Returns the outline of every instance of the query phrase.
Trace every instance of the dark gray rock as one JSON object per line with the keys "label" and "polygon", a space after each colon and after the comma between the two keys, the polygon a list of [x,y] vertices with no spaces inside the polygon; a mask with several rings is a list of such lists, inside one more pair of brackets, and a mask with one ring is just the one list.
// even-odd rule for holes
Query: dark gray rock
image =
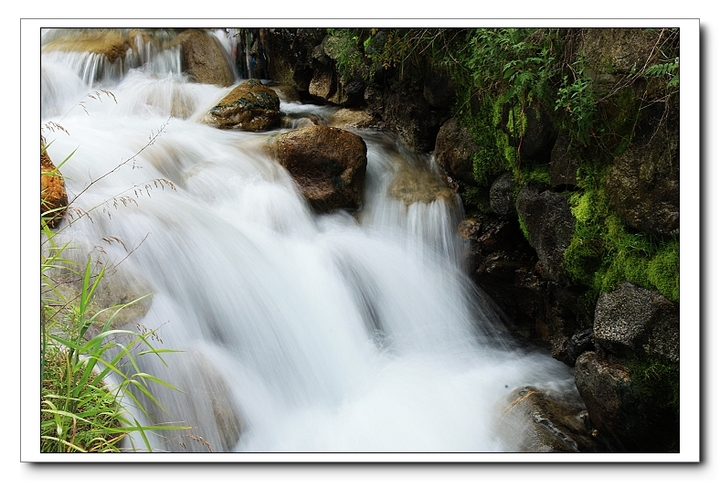
{"label": "dark gray rock", "polygon": [[529,185],[520,190],[516,202],[516,207],[518,214],[524,223],[529,234],[530,243],[537,253],[540,263],[550,279],[557,282],[565,281],[564,262],[564,253],[568,246],[574,232],[575,220],[571,212],[566,198],[563,194],[554,192]]}
{"label": "dark gray rock", "polygon": [[679,362],[679,312],[677,306],[658,293],[629,283],[624,283],[615,290],[601,295],[597,302],[593,329],[596,344],[610,351],[619,354],[629,351],[639,354],[645,354],[671,362]]}
{"label": "dark gray rock", "polygon": [[622,447],[623,436],[626,432],[625,413],[631,400],[631,380],[628,371],[622,364],[602,358],[595,352],[586,352],[578,357],[575,368],[575,379],[577,388],[587,408],[590,421],[598,431],[609,438],[617,446]]}
{"label": "dark gray rock", "polygon": [[502,217],[507,217],[516,213],[515,207],[514,190],[515,183],[512,173],[506,172],[496,179],[490,187],[490,207],[494,213]]}

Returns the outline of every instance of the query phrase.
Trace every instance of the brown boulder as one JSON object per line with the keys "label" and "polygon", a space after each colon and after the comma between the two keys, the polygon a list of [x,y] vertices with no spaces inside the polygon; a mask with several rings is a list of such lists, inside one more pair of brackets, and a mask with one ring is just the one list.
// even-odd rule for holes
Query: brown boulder
{"label": "brown boulder", "polygon": [[452,118],[442,125],[436,138],[435,151],[436,160],[448,173],[461,180],[472,184],[476,182],[473,172],[473,158],[475,154],[479,149],[471,135],[467,129],[461,126],[459,122],[456,118]]}
{"label": "brown boulder", "polygon": [[254,79],[249,79],[238,85],[210,110],[203,120],[203,122],[217,128],[230,129],[237,129],[247,131],[262,131],[274,128],[280,124],[280,101],[275,91]]}
{"label": "brown boulder", "polygon": [[279,163],[287,169],[314,210],[318,212],[327,212],[338,209],[357,210],[362,206],[367,159],[367,147],[363,139],[357,135],[348,131],[322,125],[313,125],[279,135],[273,142],[274,152]]}
{"label": "brown boulder", "polygon": [[226,88],[234,83],[234,75],[230,61],[223,48],[215,37],[201,29],[190,29],[184,31],[173,40],[173,44],[179,44],[182,48],[182,68],[195,82],[217,85]]}
{"label": "brown boulder", "polygon": [[575,368],[575,383],[588,411],[589,418],[601,438],[605,440],[611,449],[629,452],[677,452],[679,437],[679,410],[676,399],[679,376],[678,369],[663,369],[662,364],[634,359],[623,359],[590,351],[582,354],[578,357]]}
{"label": "brown boulder", "polygon": [[50,228],[55,228],[62,219],[68,204],[68,199],[63,177],[55,166],[48,154],[42,140],[41,142],[41,214]]}

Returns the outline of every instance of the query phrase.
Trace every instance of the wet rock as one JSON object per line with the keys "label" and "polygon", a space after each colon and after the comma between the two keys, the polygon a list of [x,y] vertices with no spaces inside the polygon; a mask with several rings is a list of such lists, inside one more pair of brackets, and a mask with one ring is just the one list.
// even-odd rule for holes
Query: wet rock
{"label": "wet rock", "polygon": [[269,130],[276,127],[280,124],[280,101],[275,91],[254,79],[245,81],[237,86],[204,116],[203,122],[212,126],[225,129],[236,129],[246,131],[260,131]]}
{"label": "wet rock", "polygon": [[41,171],[41,214],[45,219],[47,226],[54,229],[62,220],[68,204],[68,198],[63,177],[54,164],[47,152],[45,142],[41,139],[41,151],[40,155]]}
{"label": "wet rock", "polygon": [[173,41],[173,45],[182,45],[182,65],[183,69],[193,81],[225,87],[232,85],[234,81],[234,75],[231,63],[225,51],[216,38],[204,30],[198,29],[188,29],[179,34]]}
{"label": "wet rock", "polygon": [[408,84],[398,83],[392,91],[386,91],[383,96],[383,121],[388,129],[395,133],[400,140],[408,149],[414,152],[424,153],[432,151],[435,146],[436,136],[441,123],[436,123],[437,117],[423,97],[422,89]]}
{"label": "wet rock", "polygon": [[679,308],[659,293],[625,282],[615,290],[600,296],[596,306],[594,325],[594,337],[596,344],[617,354],[623,354],[629,351],[641,354],[645,354],[671,362],[679,362]]}
{"label": "wet rock", "polygon": [[320,100],[329,102],[331,97],[336,93],[337,87],[336,77],[334,71],[328,67],[319,67],[314,70],[312,78],[310,82],[308,91],[312,97],[320,98]]}
{"label": "wet rock", "polygon": [[177,424],[191,427],[181,434],[167,439],[164,444],[168,450],[175,452],[229,452],[234,450],[245,427],[241,410],[234,398],[231,385],[220,369],[211,362],[209,356],[199,350],[190,348],[177,355],[164,357],[167,366],[163,365],[164,372],[171,371],[175,391],[156,386],[153,394],[164,407],[160,408],[154,403],[145,404],[155,422],[173,421]]}
{"label": "wet rock", "polygon": [[362,206],[367,159],[367,147],[362,138],[352,132],[322,125],[314,125],[281,134],[274,139],[270,146],[280,164],[285,167],[297,183],[300,190],[315,211],[321,213],[341,209],[357,211]]}
{"label": "wet rock", "polygon": [[592,329],[586,329],[572,335],[569,339],[566,346],[566,350],[569,360],[568,364],[574,366],[579,356],[585,352],[593,349],[592,333]]}
{"label": "wet rock", "polygon": [[229,385],[218,369],[204,356],[195,353],[192,357],[198,372],[201,376],[201,385],[193,387],[210,400],[210,405],[220,441],[220,447],[216,450],[225,451],[232,450],[239,440],[243,426],[239,409],[234,402]]}
{"label": "wet rock", "polygon": [[310,94],[330,103],[351,107],[362,104],[365,85],[364,80],[360,77],[345,74],[341,76],[336,70],[338,57],[343,57],[347,59],[361,59],[362,56],[350,40],[341,34],[326,36],[320,44],[313,49],[313,58],[315,63],[315,70],[310,85]]}
{"label": "wet rock", "polygon": [[62,36],[43,45],[43,51],[88,52],[105,56],[112,65],[118,58],[123,59],[131,48],[130,40],[121,30],[107,29],[99,29],[95,30],[71,30],[66,36]]}
{"label": "wet rock", "polygon": [[533,387],[527,386],[515,390],[507,397],[498,428],[499,433],[510,438],[515,451],[524,452],[597,452],[603,449],[601,443],[592,437],[587,424],[587,414],[583,402],[577,394],[569,393],[562,394],[539,390]]}
{"label": "wet rock", "polygon": [[520,149],[523,160],[538,163],[548,163],[558,134],[554,128],[548,113],[539,107],[531,107],[526,110],[526,124]]}
{"label": "wet rock", "polygon": [[589,417],[595,428],[601,433],[608,436],[617,445],[621,445],[622,436],[625,432],[624,412],[632,401],[631,380],[628,371],[622,364],[601,357],[595,352],[585,352],[577,360],[575,370],[575,379],[578,390],[587,408]]}

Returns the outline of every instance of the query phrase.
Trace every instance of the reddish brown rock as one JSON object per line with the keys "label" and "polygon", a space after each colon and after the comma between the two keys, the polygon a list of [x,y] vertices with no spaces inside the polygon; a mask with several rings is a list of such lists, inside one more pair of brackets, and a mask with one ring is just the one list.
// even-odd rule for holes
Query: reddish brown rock
{"label": "reddish brown rock", "polygon": [[41,141],[41,214],[50,228],[56,227],[62,219],[68,203],[67,193],[65,187],[64,179],[50,158],[46,150],[42,140]]}

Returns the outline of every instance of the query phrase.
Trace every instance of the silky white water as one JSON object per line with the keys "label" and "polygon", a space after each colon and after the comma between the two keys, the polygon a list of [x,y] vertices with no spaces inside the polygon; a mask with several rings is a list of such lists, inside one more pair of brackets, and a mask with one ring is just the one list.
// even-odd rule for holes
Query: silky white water
{"label": "silky white water", "polygon": [[[162,346],[179,352],[163,355],[164,364],[150,355],[140,358],[140,368],[179,388],[152,388],[164,407],[150,405],[154,421],[192,426],[188,431],[152,434],[152,449],[175,451],[514,451],[516,439],[498,432],[496,425],[504,399],[513,389],[527,384],[557,390],[572,389],[572,372],[546,355],[511,348],[496,310],[465,276],[462,242],[455,231],[463,213],[456,199],[406,204],[387,195],[389,185],[403,169],[432,169],[432,161],[407,154],[381,133],[360,132],[369,147],[365,201],[360,213],[314,214],[287,173],[263,148],[270,136],[288,129],[259,133],[217,130],[198,121],[229,89],[189,82],[182,76],[177,53],[146,53],[145,59],[107,69],[90,54],[46,53],[42,59],[42,120],[50,158],[62,168],[72,206],[55,242],[72,241],[72,256],[82,263],[89,254],[150,296],[144,315],[123,327],[156,329]],[[332,109],[285,101],[280,107],[286,114],[326,116]]]}

